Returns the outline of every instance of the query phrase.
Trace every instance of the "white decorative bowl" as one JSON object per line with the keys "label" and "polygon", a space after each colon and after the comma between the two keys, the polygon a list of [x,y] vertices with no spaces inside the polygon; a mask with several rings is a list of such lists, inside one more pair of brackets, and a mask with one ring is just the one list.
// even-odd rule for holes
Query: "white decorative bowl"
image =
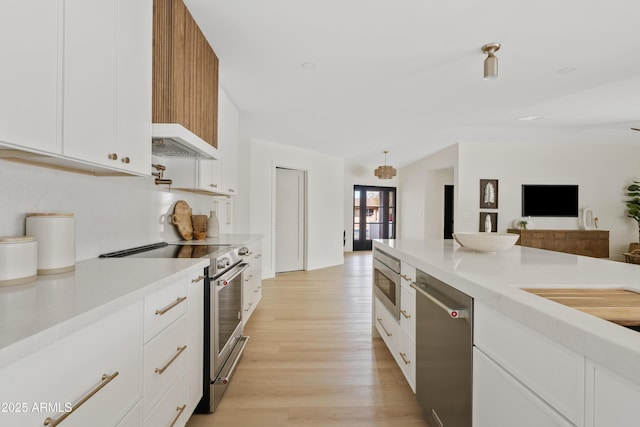
{"label": "white decorative bowl", "polygon": [[510,233],[497,233],[475,232],[458,232],[453,234],[455,241],[465,248],[481,252],[498,252],[506,250],[513,246],[519,238],[519,235]]}

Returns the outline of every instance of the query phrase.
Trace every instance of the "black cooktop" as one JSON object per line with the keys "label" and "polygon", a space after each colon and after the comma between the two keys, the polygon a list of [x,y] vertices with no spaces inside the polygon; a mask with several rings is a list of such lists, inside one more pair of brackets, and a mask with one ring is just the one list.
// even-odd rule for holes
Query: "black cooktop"
{"label": "black cooktop", "polygon": [[212,245],[202,244],[190,244],[186,245],[174,244],[169,244],[165,242],[158,243],[131,248],[123,250],[111,252],[99,255],[100,258],[113,258],[124,257],[147,258],[200,258],[209,256],[230,247],[230,245],[224,245],[216,244]]}

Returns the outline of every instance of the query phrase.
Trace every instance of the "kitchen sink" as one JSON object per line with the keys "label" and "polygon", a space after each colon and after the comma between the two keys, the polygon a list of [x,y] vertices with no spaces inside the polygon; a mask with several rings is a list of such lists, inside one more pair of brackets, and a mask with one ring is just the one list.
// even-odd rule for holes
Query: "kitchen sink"
{"label": "kitchen sink", "polygon": [[558,303],[640,332],[640,293],[621,288],[522,288],[523,290]]}

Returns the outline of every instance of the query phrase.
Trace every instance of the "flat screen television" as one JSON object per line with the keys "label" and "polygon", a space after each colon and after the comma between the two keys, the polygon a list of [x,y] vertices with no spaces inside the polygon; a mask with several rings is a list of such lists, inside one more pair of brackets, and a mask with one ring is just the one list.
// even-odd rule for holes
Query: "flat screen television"
{"label": "flat screen television", "polygon": [[522,216],[543,217],[579,217],[578,204],[578,185],[535,185],[527,184],[522,186]]}

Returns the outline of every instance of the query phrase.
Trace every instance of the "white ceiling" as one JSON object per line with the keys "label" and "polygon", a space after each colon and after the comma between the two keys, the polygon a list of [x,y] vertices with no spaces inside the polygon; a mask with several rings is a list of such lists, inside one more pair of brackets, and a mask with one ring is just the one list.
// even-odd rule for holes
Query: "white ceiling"
{"label": "white ceiling", "polygon": [[[249,136],[304,148],[368,164],[382,163],[384,149],[389,149],[388,163],[399,167],[456,142],[640,143],[640,132],[632,132],[629,127],[640,127],[640,1],[628,0],[314,0],[184,0],[220,59],[220,81],[241,112],[244,132]],[[499,41],[499,77],[495,80],[483,80],[483,44]],[[522,116],[541,116],[536,121],[518,121]],[[318,65],[313,71],[301,67],[307,61]]]}

